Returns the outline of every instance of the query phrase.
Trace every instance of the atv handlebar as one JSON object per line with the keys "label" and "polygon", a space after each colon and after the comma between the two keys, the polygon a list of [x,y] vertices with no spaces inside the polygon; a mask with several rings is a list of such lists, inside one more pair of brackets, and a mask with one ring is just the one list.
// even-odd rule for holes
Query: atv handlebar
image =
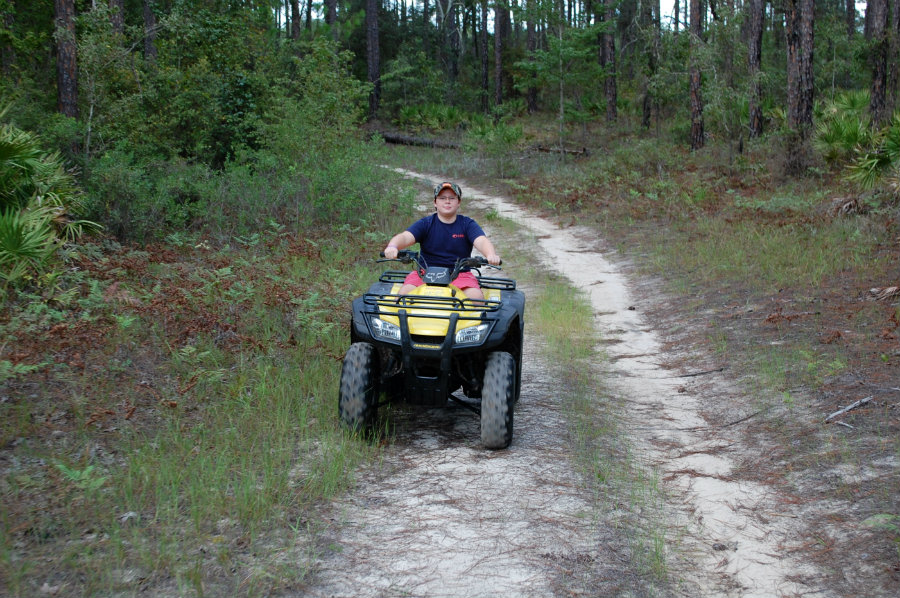
{"label": "atv handlebar", "polygon": [[408,250],[398,250],[397,258],[389,259],[385,258],[385,254],[383,250],[379,254],[382,259],[377,260],[377,262],[392,261],[399,261],[406,264],[407,263],[415,262],[418,265],[420,261],[420,256],[419,252]]}
{"label": "atv handlebar", "polygon": [[[415,263],[417,267],[424,269],[427,265],[422,257],[420,252],[408,250],[399,250],[396,258],[392,259],[386,259],[383,250],[379,254],[381,258],[376,262],[394,261],[398,261],[405,264]],[[454,266],[451,278],[455,279],[459,272],[466,268],[477,268],[485,266],[492,268],[499,269],[499,265],[495,266],[489,263],[487,259],[482,256],[473,256],[459,259]]]}

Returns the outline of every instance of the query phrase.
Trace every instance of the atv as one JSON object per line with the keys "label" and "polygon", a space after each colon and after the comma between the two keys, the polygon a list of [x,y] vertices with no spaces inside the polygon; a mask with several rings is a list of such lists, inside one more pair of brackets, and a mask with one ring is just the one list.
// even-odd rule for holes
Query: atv
{"label": "atv", "polygon": [[[453,268],[427,267],[419,252],[404,250],[393,260],[381,259],[377,262],[395,261],[416,266],[425,284],[404,295],[398,293],[408,271],[386,270],[363,296],[355,299],[352,305],[351,344],[343,360],[339,396],[339,414],[341,422],[352,430],[365,431],[374,428],[378,407],[384,402],[399,401],[439,408],[453,401],[479,414],[482,444],[489,449],[507,448],[513,437],[513,410],[520,394],[525,298],[512,279],[482,276],[480,268],[494,268],[482,256],[459,259]],[[484,294],[484,300],[472,300],[450,282],[464,269],[472,269]],[[467,400],[452,394],[461,389]]]}

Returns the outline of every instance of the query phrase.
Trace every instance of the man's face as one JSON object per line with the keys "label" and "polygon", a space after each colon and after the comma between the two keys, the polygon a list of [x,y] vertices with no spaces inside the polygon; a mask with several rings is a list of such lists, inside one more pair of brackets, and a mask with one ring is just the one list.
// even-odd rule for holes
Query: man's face
{"label": "man's face", "polygon": [[435,200],[435,205],[439,215],[446,216],[451,216],[455,215],[459,208],[460,204],[460,200],[452,190],[448,189],[444,189],[439,194]]}

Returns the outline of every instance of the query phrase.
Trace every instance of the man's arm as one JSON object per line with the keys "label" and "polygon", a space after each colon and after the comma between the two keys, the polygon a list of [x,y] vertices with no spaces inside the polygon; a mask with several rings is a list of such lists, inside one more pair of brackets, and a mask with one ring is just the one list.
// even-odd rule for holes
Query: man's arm
{"label": "man's arm", "polygon": [[412,233],[407,230],[392,237],[384,251],[385,258],[390,259],[395,259],[399,251],[408,247],[416,243],[416,240]]}
{"label": "man's arm", "polygon": [[477,238],[473,241],[473,244],[477,250],[483,254],[490,264],[495,265],[500,265],[501,259],[490,240],[486,236],[482,235]]}

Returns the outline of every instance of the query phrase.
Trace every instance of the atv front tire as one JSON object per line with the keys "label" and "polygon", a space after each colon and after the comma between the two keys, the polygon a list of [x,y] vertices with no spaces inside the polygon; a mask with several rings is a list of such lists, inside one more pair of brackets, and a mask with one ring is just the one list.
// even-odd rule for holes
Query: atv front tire
{"label": "atv front tire", "polygon": [[484,376],[481,407],[481,437],[484,447],[488,449],[502,449],[508,447],[512,439],[513,433],[513,408],[516,396],[516,364],[514,358],[507,352],[493,352],[488,355]]}
{"label": "atv front tire", "polygon": [[368,431],[374,425],[377,413],[378,387],[378,373],[377,369],[378,355],[374,345],[364,342],[352,343],[344,358],[341,373],[339,397],[339,414],[341,423],[353,431]]}

